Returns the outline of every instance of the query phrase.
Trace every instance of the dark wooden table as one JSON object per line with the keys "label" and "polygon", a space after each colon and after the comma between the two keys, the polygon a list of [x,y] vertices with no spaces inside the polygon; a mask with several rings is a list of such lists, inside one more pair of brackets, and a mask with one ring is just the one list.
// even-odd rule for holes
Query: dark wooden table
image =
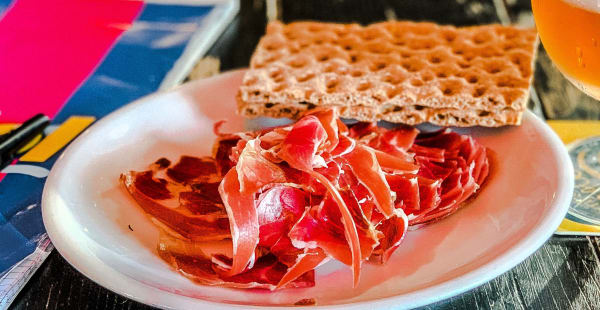
{"label": "dark wooden table", "polygon": [[[210,55],[220,58],[223,70],[247,66],[252,52],[264,30],[267,20],[267,13],[286,22],[307,19],[328,21],[369,23],[389,19],[427,20],[445,24],[467,25],[496,22],[533,23],[529,0],[399,0],[395,1],[287,0],[242,0],[240,14],[211,50]],[[563,237],[555,236],[529,258],[512,270],[473,290],[447,300],[423,308],[427,309],[600,309],[600,237]],[[11,305],[15,309],[145,309],[149,307],[115,294],[99,286],[79,273],[54,251]],[[553,66],[541,46],[536,69],[534,88],[535,92],[529,106],[548,119],[600,119],[600,104],[580,92],[568,83]],[[276,12],[267,8],[277,7]]]}

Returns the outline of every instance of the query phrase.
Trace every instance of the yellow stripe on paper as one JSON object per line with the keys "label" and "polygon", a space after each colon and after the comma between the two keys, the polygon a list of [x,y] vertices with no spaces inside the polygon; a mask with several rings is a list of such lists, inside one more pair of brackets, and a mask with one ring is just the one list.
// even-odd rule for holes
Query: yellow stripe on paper
{"label": "yellow stripe on paper", "polygon": [[557,230],[559,232],[581,232],[596,233],[600,233],[600,228],[599,226],[589,225],[584,224],[575,222],[567,219],[564,219]]}
{"label": "yellow stripe on paper", "polygon": [[568,144],[580,139],[583,139],[591,136],[600,135],[600,122],[591,120],[550,120],[546,122],[554,129],[554,130],[559,136],[562,139],[563,143]]}
{"label": "yellow stripe on paper", "polygon": [[95,117],[81,116],[73,116],[68,119],[54,131],[44,139],[36,146],[20,158],[19,161],[36,162],[44,162],[61,149],[71,141],[95,120]]}
{"label": "yellow stripe on paper", "polygon": [[12,123],[2,123],[4,124],[0,124],[0,135],[5,134],[9,132],[13,129],[17,127],[20,124]]}

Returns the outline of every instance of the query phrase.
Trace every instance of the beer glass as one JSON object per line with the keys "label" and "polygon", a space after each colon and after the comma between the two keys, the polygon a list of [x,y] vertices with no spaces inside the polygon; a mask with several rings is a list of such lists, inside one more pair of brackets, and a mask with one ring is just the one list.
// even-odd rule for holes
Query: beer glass
{"label": "beer glass", "polygon": [[532,7],[538,32],[544,47],[551,59],[566,78],[581,90],[596,99],[600,101],[600,0],[532,0]]}

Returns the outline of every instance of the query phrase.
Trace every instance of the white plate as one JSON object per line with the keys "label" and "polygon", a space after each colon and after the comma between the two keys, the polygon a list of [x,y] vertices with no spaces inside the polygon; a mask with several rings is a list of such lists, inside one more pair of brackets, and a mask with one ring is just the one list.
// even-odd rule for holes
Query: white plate
{"label": "white plate", "polygon": [[306,289],[291,289],[273,292],[258,290],[238,290],[196,285],[173,270],[156,255],[157,230],[118,184],[119,174],[130,169],[141,170],[162,155],[176,161],[181,154],[208,155],[214,138],[212,126],[216,120],[229,119],[225,130],[238,130],[263,124],[267,120],[247,121],[235,114],[235,96],[243,71],[237,71],[188,84],[175,90],[146,97],[115,112],[96,123],[72,143],[55,164],[47,180],[43,195],[43,219],[52,242],[69,263],[92,280],[115,292],[144,303],[165,308],[197,308],[226,309],[238,307],[288,305],[305,298],[315,298],[318,304],[332,308],[359,309],[378,307],[410,308],[445,299],[478,286],[509,270],[530,255],[544,243],[558,226],[567,211],[573,187],[573,169],[566,150],[552,130],[528,111],[521,126],[497,129],[474,128],[460,130],[472,134],[496,155],[488,183],[473,202],[448,218],[417,231],[409,232],[403,244],[385,266],[365,265],[358,288],[352,288],[351,270],[333,261],[317,269],[316,287]]}

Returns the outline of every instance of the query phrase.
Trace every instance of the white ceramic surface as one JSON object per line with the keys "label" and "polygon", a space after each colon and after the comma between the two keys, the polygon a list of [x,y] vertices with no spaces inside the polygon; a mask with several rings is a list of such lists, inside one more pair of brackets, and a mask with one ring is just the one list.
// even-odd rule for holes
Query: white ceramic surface
{"label": "white ceramic surface", "polygon": [[462,129],[474,136],[491,150],[493,155],[493,168],[488,182],[474,201],[448,218],[419,230],[409,232],[403,244],[385,266],[365,265],[359,287],[353,289],[350,269],[333,261],[317,269],[316,287],[306,289],[291,289],[273,292],[258,290],[237,290],[196,285],[170,268],[156,254],[157,230],[118,184],[119,173],[130,169],[139,170],[163,155],[175,161],[182,154],[209,155],[213,139],[212,125],[216,120],[229,119],[224,130],[236,130],[263,125],[271,120],[246,121],[235,114],[235,94],[243,72],[236,71],[185,85],[170,92],[155,94],[128,105],[97,122],[72,143],[55,164],[48,178],[43,196],[43,218],[51,240],[66,260],[86,276],[110,290],[147,304],[167,308],[197,308],[224,309],[253,306],[288,305],[305,298],[316,298],[318,305],[329,308],[362,309],[366,307],[387,308],[408,308],[435,302],[474,288],[509,270],[535,251],[549,238],[564,216],[570,202],[573,185],[573,170],[566,151],[557,136],[542,122],[527,111],[522,126],[497,129]]}

